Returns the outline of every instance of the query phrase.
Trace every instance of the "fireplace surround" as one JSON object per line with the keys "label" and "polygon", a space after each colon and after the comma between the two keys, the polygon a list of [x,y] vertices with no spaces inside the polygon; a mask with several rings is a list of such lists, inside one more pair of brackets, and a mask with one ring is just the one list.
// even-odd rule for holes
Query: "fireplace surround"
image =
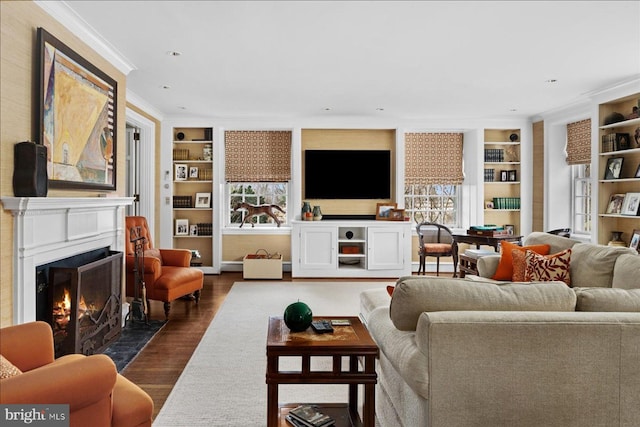
{"label": "fireplace surround", "polygon": [[124,251],[124,227],[125,207],[133,202],[133,198],[125,197],[80,197],[76,198],[56,197],[29,198],[9,197],[1,197],[1,201],[4,209],[11,212],[13,216],[13,324],[19,324],[36,320],[36,267],[79,254],[106,247],[113,251]]}

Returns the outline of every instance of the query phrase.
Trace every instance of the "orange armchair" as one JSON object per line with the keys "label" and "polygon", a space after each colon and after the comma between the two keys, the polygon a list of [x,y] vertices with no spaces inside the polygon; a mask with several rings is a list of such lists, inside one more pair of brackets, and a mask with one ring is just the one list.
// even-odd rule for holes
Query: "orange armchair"
{"label": "orange armchair", "polygon": [[131,242],[130,232],[131,228],[140,227],[140,236],[147,238],[144,247],[144,278],[147,300],[155,300],[164,302],[165,317],[168,318],[170,309],[170,303],[176,299],[194,293],[196,305],[199,300],[200,291],[203,286],[203,272],[199,269],[190,267],[191,251],[186,249],[154,249],[146,218],[139,216],[127,216],[125,221],[126,225],[125,237],[126,257],[126,292],[128,297],[135,297],[135,275],[134,271],[135,261],[135,245]]}
{"label": "orange armchair", "polygon": [[0,354],[23,373],[0,380],[0,404],[69,404],[70,426],[116,426],[120,427],[133,426],[139,427],[152,425],[153,401],[146,392],[124,377],[117,373],[115,365],[108,356],[101,354],[86,356],[79,354],[70,354],[54,360],[54,346],[52,329],[47,322],[37,321],[8,327],[0,329]]}

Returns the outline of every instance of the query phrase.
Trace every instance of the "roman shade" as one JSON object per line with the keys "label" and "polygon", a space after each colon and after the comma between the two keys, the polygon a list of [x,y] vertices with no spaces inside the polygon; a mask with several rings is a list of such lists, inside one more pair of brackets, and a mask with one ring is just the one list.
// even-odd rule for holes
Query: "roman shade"
{"label": "roman shade", "polygon": [[405,185],[414,185],[447,184],[457,185],[462,183],[464,178],[463,171],[463,133],[405,133]]}
{"label": "roman shade", "polygon": [[285,182],[291,180],[291,131],[225,131],[225,178],[227,182]]}
{"label": "roman shade", "polygon": [[591,163],[591,119],[587,119],[567,124],[567,142],[566,149],[567,155],[566,160],[569,165],[587,164]]}

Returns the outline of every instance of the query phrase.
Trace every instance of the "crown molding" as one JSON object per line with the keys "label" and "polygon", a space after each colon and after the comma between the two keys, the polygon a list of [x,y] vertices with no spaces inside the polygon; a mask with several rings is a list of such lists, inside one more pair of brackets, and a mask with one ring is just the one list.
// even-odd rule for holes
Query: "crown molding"
{"label": "crown molding", "polygon": [[142,110],[146,113],[158,120],[161,121],[166,118],[163,113],[155,107],[139,96],[127,88],[126,93],[126,99],[127,103],[132,105]]}
{"label": "crown molding", "polygon": [[127,75],[133,70],[138,68],[123,55],[75,12],[69,6],[66,1],[54,1],[34,0],[34,3],[40,7],[46,12],[63,25],[71,32],[111,63],[120,71]]}

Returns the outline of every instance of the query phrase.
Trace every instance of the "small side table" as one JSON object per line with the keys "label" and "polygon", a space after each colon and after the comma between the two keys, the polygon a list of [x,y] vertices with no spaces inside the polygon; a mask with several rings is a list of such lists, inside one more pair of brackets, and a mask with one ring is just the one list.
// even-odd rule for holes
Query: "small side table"
{"label": "small side table", "polygon": [[[289,410],[301,403],[278,404],[278,388],[280,384],[344,384],[349,386],[349,401],[345,404],[330,404],[312,403],[318,406],[320,411],[329,415],[336,419],[336,427],[349,426],[375,427],[375,386],[377,379],[375,364],[379,349],[358,317],[339,317],[350,320],[350,326],[334,326],[334,334],[317,334],[310,328],[303,332],[290,332],[281,317],[270,317],[269,322],[267,344],[267,363],[266,382],[268,386],[267,417],[267,427],[284,427],[289,425],[285,418]],[[301,371],[282,371],[279,367],[279,357],[301,357]],[[311,367],[311,357],[332,357],[332,371],[314,371]],[[359,383],[364,385],[363,417],[361,422],[357,411]],[[342,370],[342,360],[345,356],[349,358],[348,369]],[[359,366],[358,359],[362,359],[364,366]],[[316,318],[331,320],[331,316]]]}
{"label": "small side table", "polygon": [[460,278],[464,278],[466,274],[478,275],[477,266],[477,259],[467,256],[463,254],[459,254],[459,262]]}

